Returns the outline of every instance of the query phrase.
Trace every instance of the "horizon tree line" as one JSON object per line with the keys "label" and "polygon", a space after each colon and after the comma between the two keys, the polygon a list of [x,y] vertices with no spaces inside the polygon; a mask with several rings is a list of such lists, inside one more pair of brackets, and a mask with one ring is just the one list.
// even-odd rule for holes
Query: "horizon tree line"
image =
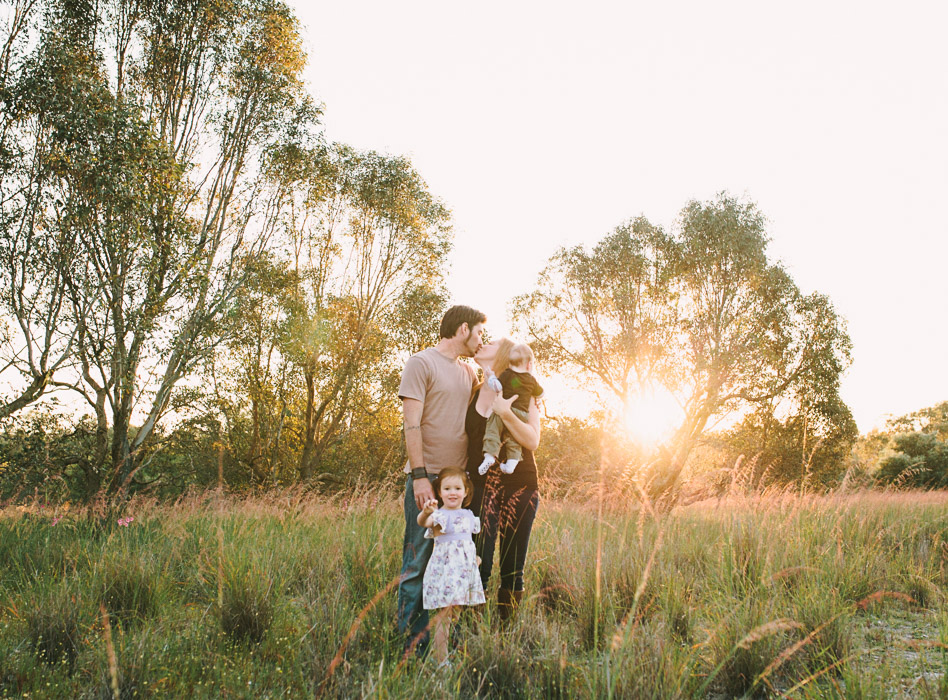
{"label": "horizon tree line", "polygon": [[[69,493],[114,498],[142,488],[171,493],[217,481],[256,487],[300,484],[336,488],[396,471],[403,457],[396,383],[407,355],[436,342],[436,321],[449,302],[445,283],[452,237],[450,213],[406,158],[359,150],[327,139],[320,123],[321,108],[300,77],[307,60],[291,8],[277,0],[105,0],[97,5],[73,0],[14,0],[0,51],[0,266],[2,379],[11,389],[0,400],[4,494],[55,478]],[[621,405],[645,387],[659,383],[680,398],[685,418],[664,450],[637,458],[630,472],[656,496],[676,493],[683,471],[716,416],[743,415],[728,442],[731,448],[777,454],[782,480],[835,474],[856,437],[855,423],[837,391],[852,348],[843,322],[825,295],[802,294],[783,267],[767,258],[765,220],[755,205],[723,194],[711,202],[688,201],[671,233],[640,217],[619,226],[592,247],[563,248],[551,257],[532,291],[515,298],[511,316],[547,367],[574,370]],[[52,408],[59,398],[85,406],[78,419],[57,417]]]}

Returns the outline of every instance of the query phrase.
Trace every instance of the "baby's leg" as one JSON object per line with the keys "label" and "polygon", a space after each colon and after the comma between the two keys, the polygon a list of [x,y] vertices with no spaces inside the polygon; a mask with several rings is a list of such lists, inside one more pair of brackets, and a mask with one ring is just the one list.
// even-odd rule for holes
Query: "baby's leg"
{"label": "baby's leg", "polygon": [[500,452],[503,423],[502,419],[496,414],[492,414],[487,420],[483,442],[484,460],[478,468],[478,473],[484,475],[493,464],[497,462],[496,457]]}
{"label": "baby's leg", "polygon": [[[522,446],[510,435],[509,431],[505,431],[506,438],[505,443],[507,460],[499,466],[501,471],[506,474],[512,474],[522,457]],[[512,409],[515,414],[526,423],[528,420],[528,412],[518,409]]]}

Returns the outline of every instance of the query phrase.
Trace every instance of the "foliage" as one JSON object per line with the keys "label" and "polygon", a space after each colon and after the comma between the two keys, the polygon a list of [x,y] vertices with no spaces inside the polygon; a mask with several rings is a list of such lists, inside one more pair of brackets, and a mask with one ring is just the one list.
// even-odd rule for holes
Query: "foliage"
{"label": "foliage", "polygon": [[[280,0],[111,0],[97,4],[16,0],[0,54],[0,275],[2,284],[1,371],[14,391],[0,398],[0,418],[13,416],[53,392],[71,393],[93,417],[78,419],[73,440],[64,422],[31,430],[35,438],[63,449],[46,455],[46,474],[60,476],[70,497],[89,499],[102,490],[111,499],[142,488],[169,496],[219,481],[257,488],[298,482],[344,484],[387,469],[400,456],[394,388],[404,357],[429,343],[447,301],[442,276],[450,240],[449,215],[408,160],[325,142],[318,123],[320,110],[305,90],[301,76],[305,61],[297,19]],[[38,460],[11,445],[4,486],[35,487],[44,474]],[[81,438],[85,454],[66,455]],[[6,427],[25,435],[22,420]]]}
{"label": "foliage", "polygon": [[850,465],[849,455],[858,435],[857,427],[847,406],[841,400],[812,407],[780,420],[767,406],[745,417],[740,424],[718,436],[722,465],[732,465],[740,458],[754,461],[755,474],[749,478],[759,487],[797,483],[806,486],[822,488],[837,486]]}
{"label": "foliage", "polygon": [[876,429],[858,439],[853,452],[854,465],[867,475],[870,483],[889,487],[914,488],[944,488],[948,483],[948,451],[945,446],[948,441],[948,402],[942,402],[904,415],[890,418],[884,429]]}
{"label": "foliage", "polygon": [[894,436],[894,447],[900,453],[886,459],[881,463],[878,475],[879,481],[884,484],[910,488],[948,488],[948,442],[939,438],[936,432],[911,432]]}
{"label": "foliage", "polygon": [[[12,323],[5,323],[0,343],[3,361],[0,375],[19,389],[0,399],[0,418],[9,416],[42,398],[52,387],[53,378],[71,365],[75,331],[68,323],[66,268],[71,264],[74,241],[42,226],[40,217],[54,190],[47,170],[40,165],[30,141],[42,141],[48,126],[43,124],[24,125],[22,75],[31,68],[29,49],[36,41],[42,6],[34,0],[17,0],[9,4],[0,60],[0,239],[0,308]],[[11,375],[17,375],[22,381],[10,380]]]}
{"label": "foliage", "polygon": [[[114,494],[133,485],[161,420],[168,412],[173,388],[224,338],[219,325],[242,281],[237,259],[256,256],[266,241],[268,211],[260,199],[256,159],[302,121],[314,122],[316,113],[299,77],[304,61],[295,20],[282,3],[256,0],[184,0],[172,4],[116,0],[95,5],[52,2],[35,22],[37,41],[7,89],[3,118],[10,120],[12,140],[28,170],[10,175],[17,188],[3,238],[11,250],[47,250],[27,273],[12,276],[15,300],[40,293],[36,285],[52,279],[63,288],[54,301],[56,313],[34,313],[19,302],[8,307],[18,318],[27,349],[36,334],[65,339],[68,366],[51,385],[77,392],[96,416],[96,441],[93,458],[97,470],[109,476],[102,485]],[[136,430],[130,425],[134,415],[144,416]]]}
{"label": "foliage", "polygon": [[563,250],[554,255],[540,275],[536,290],[515,300],[514,318],[531,338],[540,360],[574,367],[618,402],[620,411],[658,384],[675,394],[683,410],[683,417],[671,441],[652,459],[641,461],[650,467],[642,476],[654,496],[674,494],[683,468],[712,418],[764,410],[774,411],[783,403],[806,420],[838,413],[845,434],[852,430],[838,394],[840,375],[850,361],[850,341],[841,320],[826,297],[818,294],[803,295],[780,265],[767,260],[765,220],[756,206],[722,194],[714,202],[688,202],[681,212],[675,235],[670,235],[641,217],[616,229],[588,253],[581,248]]}
{"label": "foliage", "polygon": [[602,462],[604,430],[595,424],[595,419],[583,419],[571,417],[562,417],[546,422],[543,427],[542,439],[536,453],[537,463],[541,465],[540,474],[540,488],[545,497],[585,500],[599,481]]}
{"label": "foliage", "polygon": [[899,432],[914,431],[926,434],[933,434],[943,440],[948,438],[948,400],[930,407],[924,408],[900,417],[890,419],[887,423],[888,430],[892,432]]}
{"label": "foliage", "polygon": [[[400,453],[396,397],[397,375],[407,353],[428,342],[446,302],[441,286],[444,262],[449,246],[448,212],[433,196],[407,160],[358,151],[345,146],[302,143],[276,150],[266,168],[275,199],[279,199],[278,219],[282,233],[265,262],[252,269],[229,322],[235,329],[208,369],[214,391],[205,398],[203,410],[219,415],[226,432],[229,450],[254,485],[321,482],[334,485],[359,476],[362,464],[371,471],[389,471],[394,455]],[[369,463],[366,457],[373,452],[379,461]],[[368,440],[368,454],[358,446]]]}
{"label": "foliage", "polygon": [[514,316],[534,340],[534,349],[552,368],[577,367],[586,375],[596,377],[605,388],[624,400],[640,384],[650,381],[654,375],[667,369],[664,348],[671,343],[674,320],[670,277],[676,257],[673,240],[642,217],[619,227],[588,252],[579,246],[561,250],[554,255],[541,273],[534,293],[517,298],[514,303]]}
{"label": "foliage", "polygon": [[6,499],[41,498],[45,501],[61,503],[87,500],[99,490],[102,475],[92,459],[95,442],[95,424],[87,419],[73,422],[51,412],[38,409],[18,415],[4,425],[0,437],[0,497]]}

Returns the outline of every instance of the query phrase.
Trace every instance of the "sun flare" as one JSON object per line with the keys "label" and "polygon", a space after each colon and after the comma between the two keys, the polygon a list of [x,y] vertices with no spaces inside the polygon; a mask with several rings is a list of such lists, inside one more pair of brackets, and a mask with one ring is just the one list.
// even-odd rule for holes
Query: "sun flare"
{"label": "sun flare", "polygon": [[638,444],[644,447],[653,447],[670,438],[682,420],[683,412],[675,397],[664,387],[646,390],[630,398],[625,405],[623,415],[625,428],[629,437]]}

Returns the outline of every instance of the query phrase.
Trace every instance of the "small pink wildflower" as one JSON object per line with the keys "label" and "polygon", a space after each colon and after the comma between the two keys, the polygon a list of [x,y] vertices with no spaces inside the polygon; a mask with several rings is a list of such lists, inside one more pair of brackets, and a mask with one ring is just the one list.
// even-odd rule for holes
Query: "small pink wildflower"
{"label": "small pink wildflower", "polygon": [[61,520],[63,516],[57,516],[53,518],[51,525],[54,526]]}
{"label": "small pink wildflower", "polygon": [[128,517],[119,519],[117,522],[119,526],[128,527],[130,523],[134,520],[134,517],[130,516]]}

